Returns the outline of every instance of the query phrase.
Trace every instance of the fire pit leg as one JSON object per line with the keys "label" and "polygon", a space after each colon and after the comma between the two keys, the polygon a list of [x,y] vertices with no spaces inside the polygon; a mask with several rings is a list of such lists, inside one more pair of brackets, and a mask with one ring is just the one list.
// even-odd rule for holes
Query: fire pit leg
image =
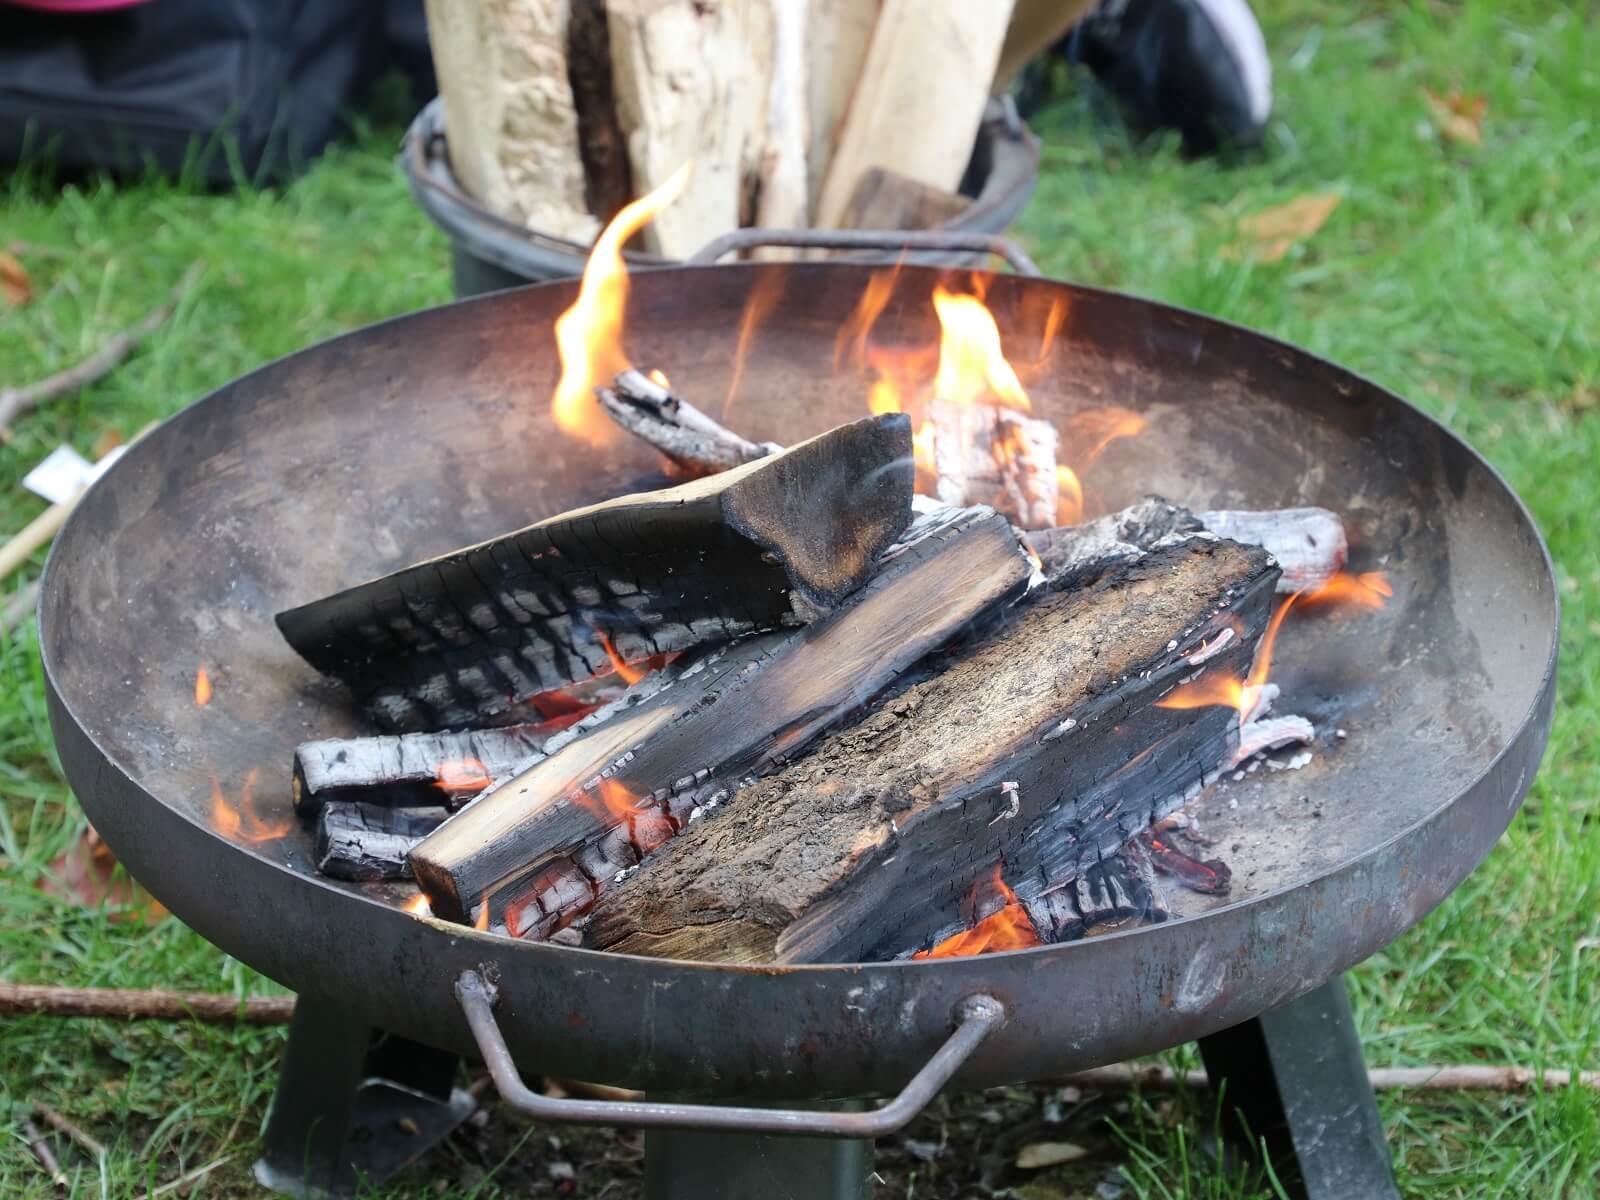
{"label": "fire pit leg", "polygon": [[815,1137],[792,1137],[722,1132],[651,1130],[646,1132],[644,1200],[770,1200],[774,1197],[796,1200],[868,1200],[873,1157],[871,1140]]}
{"label": "fire pit leg", "polygon": [[379,1183],[443,1139],[475,1109],[475,1100],[452,1085],[457,1061],[453,1055],[375,1030],[347,1011],[304,994],[297,1001],[279,1079],[263,1141],[263,1151],[253,1170],[258,1183],[276,1192],[299,1197],[353,1194],[361,1183]]}
{"label": "fire pit leg", "polygon": [[1309,1200],[1400,1200],[1388,1148],[1341,976],[1301,998],[1199,1042],[1207,1075],[1240,1120],[1224,1130],[1246,1154],[1258,1154],[1262,1138],[1274,1166],[1297,1177],[1286,1182],[1291,1194]]}

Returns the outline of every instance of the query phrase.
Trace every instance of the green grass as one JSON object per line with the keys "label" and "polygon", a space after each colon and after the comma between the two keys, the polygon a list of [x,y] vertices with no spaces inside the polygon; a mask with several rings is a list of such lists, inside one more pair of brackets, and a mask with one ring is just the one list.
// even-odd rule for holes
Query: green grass
{"label": "green grass", "polygon": [[[1171,300],[1262,328],[1357,368],[1428,408],[1478,445],[1530,503],[1557,559],[1564,613],[1560,699],[1549,753],[1524,813],[1483,867],[1427,921],[1351,975],[1362,1034],[1374,1065],[1464,1061],[1600,1069],[1600,805],[1592,781],[1600,776],[1600,541],[1593,532],[1600,495],[1600,26],[1580,8],[1530,3],[1280,3],[1268,19],[1278,110],[1264,153],[1233,165],[1182,162],[1168,146],[1135,146],[1077,97],[1046,114],[1045,173],[1020,232],[1048,272]],[[40,298],[0,317],[0,385],[35,378],[71,361],[154,303],[194,260],[206,264],[201,285],[169,326],[109,380],[23,420],[0,456],[0,529],[19,528],[40,506],[14,486],[29,465],[62,440],[86,451],[107,428],[129,433],[256,364],[339,330],[448,298],[443,242],[413,207],[391,161],[393,138],[367,138],[284,191],[207,197],[160,185],[49,191],[30,181],[0,193],[0,243],[20,240]],[[113,1141],[111,1195],[143,1195],[143,1185],[231,1153],[219,1190],[248,1194],[245,1172],[269,1094],[281,1033],[26,1019],[0,1025],[0,1105],[42,1098]],[[53,760],[31,632],[0,645],[0,979],[263,992],[272,986],[170,920],[152,931],[115,923],[40,895],[33,885],[82,823]],[[1383,1097],[1383,1112],[1406,1195],[1423,1197],[1590,1197],[1600,1193],[1600,1105],[1591,1092],[1508,1097]],[[1197,1098],[1176,1126],[1142,1103],[1123,1119],[1128,1174],[1138,1197],[1240,1197],[1272,1194],[1217,1172],[1197,1146],[1211,1113]],[[1228,258],[1239,218],[1310,191],[1343,197],[1324,228],[1276,264]],[[1440,141],[1421,97],[1421,88],[1486,96],[1482,148]],[[43,1196],[49,1190],[0,1111],[0,1195]]]}

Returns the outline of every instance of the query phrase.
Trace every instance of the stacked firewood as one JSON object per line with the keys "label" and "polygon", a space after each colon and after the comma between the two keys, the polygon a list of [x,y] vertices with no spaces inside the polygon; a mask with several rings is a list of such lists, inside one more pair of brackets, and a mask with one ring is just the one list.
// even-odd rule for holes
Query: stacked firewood
{"label": "stacked firewood", "polygon": [[643,234],[643,249],[679,259],[741,224],[781,228],[909,227],[951,216],[966,203],[957,194],[988,99],[1026,60],[1064,30],[1086,4],[1072,0],[1016,0],[931,4],[905,0],[428,0],[427,11],[453,169],[467,192],[492,210],[547,234],[585,244],[630,200],[662,185],[686,161],[694,170],[685,194]]}

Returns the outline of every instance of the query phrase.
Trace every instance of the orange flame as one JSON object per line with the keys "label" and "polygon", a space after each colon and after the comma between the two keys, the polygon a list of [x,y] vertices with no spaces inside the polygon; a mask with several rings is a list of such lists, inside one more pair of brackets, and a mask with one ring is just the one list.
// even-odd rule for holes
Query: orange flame
{"label": "orange flame", "polygon": [[1309,605],[1334,604],[1349,604],[1373,610],[1381,609],[1394,594],[1392,586],[1383,572],[1368,572],[1357,574],[1341,571],[1332,576],[1325,585],[1304,594],[1304,602]]}
{"label": "orange flame", "polygon": [[759,275],[742,314],[729,388],[724,402],[723,421],[727,420],[742,382],[747,354],[755,333],[770,314],[783,293],[787,276],[780,268]]}
{"label": "orange flame", "polygon": [[402,906],[403,910],[413,915],[420,916],[432,916],[431,903],[426,894],[420,892]]}
{"label": "orange flame", "polygon": [[642,664],[630,664],[622,658],[615,648],[610,638],[603,632],[597,631],[596,635],[599,642],[617,675],[626,683],[630,685],[637,683],[648,675],[651,670],[648,659]]}
{"label": "orange flame", "polygon": [[990,395],[1011,407],[1030,412],[1031,405],[1016,373],[1003,354],[999,330],[990,311],[977,296],[956,294],[939,285],[934,288],[933,301],[941,329],[940,352],[933,388],[935,398],[945,404],[976,405]]}
{"label": "orange flame", "polygon": [[[968,929],[944,939],[931,948],[914,954],[913,959],[971,956],[984,953],[1027,948],[1042,945],[1042,940],[1025,908],[1002,878],[1001,865],[997,864],[988,883],[990,891],[1000,896],[1004,902],[1000,908]],[[974,893],[978,891],[980,885],[974,885]]]}
{"label": "orange flame", "polygon": [[1076,524],[1082,521],[1084,512],[1084,493],[1078,476],[1071,468],[1064,465],[1058,465],[1056,469],[1058,496],[1057,524],[1066,525]]}
{"label": "orange flame", "polygon": [[216,775],[212,775],[211,809],[210,818],[214,829],[226,838],[251,844],[258,844],[283,838],[295,828],[293,817],[268,818],[257,812],[252,792],[260,773],[253,768],[245,777],[237,805],[230,803]]}
{"label": "orange flame", "polygon": [[665,389],[670,390],[670,381],[666,373],[658,368],[654,368],[649,371],[647,376],[652,382]]}
{"label": "orange flame", "polygon": [[1156,703],[1156,707],[1172,709],[1189,709],[1212,706],[1233,707],[1238,711],[1240,724],[1244,724],[1257,708],[1262,690],[1269,680],[1277,636],[1285,618],[1302,593],[1286,596],[1272,616],[1257,648],[1250,673],[1244,681],[1228,675],[1208,673],[1188,684],[1181,686]]}
{"label": "orange flame", "polygon": [[1140,414],[1115,405],[1083,411],[1075,416],[1070,423],[1070,436],[1074,442],[1083,439],[1089,441],[1089,447],[1078,460],[1080,469],[1088,468],[1114,440],[1136,436],[1144,431],[1149,422]]}
{"label": "orange flame", "polygon": [[206,707],[210,702],[213,695],[213,684],[207,666],[203,662],[198,667],[195,679],[194,692],[195,704],[199,707]]}
{"label": "orange flame", "polygon": [[599,407],[592,390],[631,365],[621,345],[622,326],[630,284],[621,252],[623,245],[681,194],[689,179],[690,163],[686,163],[662,185],[623,208],[598,237],[587,261],[577,299],[555,322],[555,336],[563,371],[551,403],[556,427],[597,447],[610,442],[618,432]]}
{"label": "orange flame", "polygon": [[490,907],[488,899],[484,899],[477,909],[474,915],[473,928],[480,931],[488,931],[490,923]]}
{"label": "orange flame", "polygon": [[488,788],[493,782],[485,764],[477,758],[468,757],[459,759],[446,760],[440,763],[436,770],[437,777],[434,786],[446,792],[477,792]]}
{"label": "orange flame", "polygon": [[834,365],[835,372],[841,368],[847,358],[859,367],[868,365],[868,339],[874,325],[892,295],[902,263],[898,261],[891,268],[874,272],[870,275],[855,308],[840,328],[836,338]]}

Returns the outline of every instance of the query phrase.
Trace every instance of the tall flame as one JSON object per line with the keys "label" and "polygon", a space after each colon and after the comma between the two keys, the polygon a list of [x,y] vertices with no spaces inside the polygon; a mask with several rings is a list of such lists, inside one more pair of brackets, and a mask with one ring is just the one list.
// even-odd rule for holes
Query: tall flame
{"label": "tall flame", "polygon": [[688,181],[691,167],[687,162],[659,187],[623,208],[601,233],[589,255],[576,301],[555,322],[555,335],[563,372],[553,395],[552,412],[557,427],[594,445],[604,445],[616,436],[616,428],[603,414],[592,390],[631,365],[621,344],[622,326],[629,290],[629,279],[621,251],[624,244],[650,221],[679,197]]}
{"label": "tall flame", "polygon": [[253,768],[244,779],[237,804],[230,802],[220,782],[213,773],[211,780],[211,822],[214,829],[228,839],[253,844],[281,839],[295,828],[295,821],[288,815],[275,819],[267,817],[257,811],[252,793],[260,772]]}
{"label": "tall flame", "polygon": [[[914,954],[913,959],[970,956],[985,953],[1027,948],[1042,945],[1042,940],[1025,908],[1002,878],[1001,865],[997,863],[987,884],[991,893],[1000,895],[1004,902],[1000,908],[968,929],[944,939],[931,948]],[[974,892],[979,891],[979,885],[975,885]]]}
{"label": "tall flame", "polygon": [[748,300],[741,318],[730,384],[725,398],[722,416],[724,423],[728,420],[743,380],[746,358],[755,333],[770,314],[782,295],[787,274],[782,268],[771,268],[759,275]]}
{"label": "tall flame", "polygon": [[1304,598],[1307,605],[1335,604],[1348,604],[1369,609],[1381,609],[1393,594],[1393,589],[1386,575],[1379,571],[1356,574],[1341,571],[1335,574],[1321,587],[1306,593]]}
{"label": "tall flame", "polygon": [[206,664],[200,663],[196,673],[194,691],[195,704],[200,707],[206,707],[210,702],[213,695],[213,684]]}
{"label": "tall flame", "polygon": [[984,401],[991,395],[1008,406],[1030,412],[1030,402],[1014,369],[1003,354],[999,330],[992,314],[977,296],[952,293],[940,285],[933,290],[933,301],[941,329],[939,362],[933,388],[935,398],[948,404],[969,405]]}

